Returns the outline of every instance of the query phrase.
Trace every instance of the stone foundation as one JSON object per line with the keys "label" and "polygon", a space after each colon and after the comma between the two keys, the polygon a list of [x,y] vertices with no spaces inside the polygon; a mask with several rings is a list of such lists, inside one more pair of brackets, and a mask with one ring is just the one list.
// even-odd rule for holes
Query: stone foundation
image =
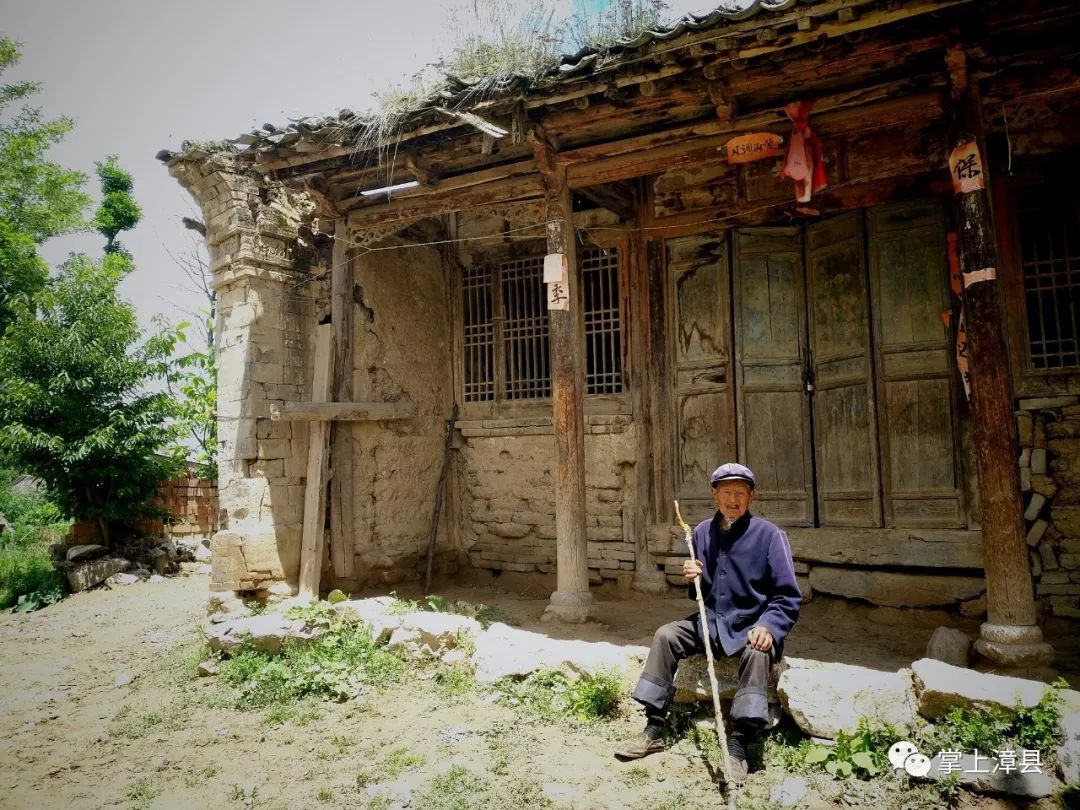
{"label": "stone foundation", "polygon": [[1043,609],[1058,616],[1080,618],[1080,395],[1020,399],[1017,417],[1020,446],[1019,459],[1031,569],[1036,586],[1036,596]]}

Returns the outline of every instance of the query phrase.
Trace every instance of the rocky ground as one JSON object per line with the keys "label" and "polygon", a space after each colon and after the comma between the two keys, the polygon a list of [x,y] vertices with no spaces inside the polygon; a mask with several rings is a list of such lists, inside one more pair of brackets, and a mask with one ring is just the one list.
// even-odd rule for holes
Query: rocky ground
{"label": "rocky ground", "polygon": [[[241,712],[228,707],[224,686],[194,673],[203,655],[207,576],[187,573],[157,581],[84,592],[36,614],[0,616],[0,676],[6,688],[0,692],[0,808],[314,807],[387,808],[390,794],[416,808],[689,808],[721,805],[700,750],[689,736],[668,751],[635,763],[619,763],[609,753],[615,741],[640,730],[641,717],[629,706],[614,720],[590,726],[545,723],[496,701],[494,693],[482,686],[454,698],[419,676],[391,691],[371,692],[356,702],[301,705],[288,717],[269,718],[266,710]],[[932,617],[875,615],[831,603],[810,604],[789,644],[789,654],[895,670],[921,656],[936,620]],[[554,636],[646,644],[658,623],[689,614],[694,606],[685,599],[600,601],[598,622],[567,628],[537,622],[546,601],[471,589],[441,590],[448,599],[496,605],[526,628]],[[821,782],[797,806],[882,807],[886,798],[863,786]],[[775,770],[755,773],[740,794],[740,808],[772,807],[773,789],[789,775]],[[1013,807],[997,800],[965,796],[961,807]]]}

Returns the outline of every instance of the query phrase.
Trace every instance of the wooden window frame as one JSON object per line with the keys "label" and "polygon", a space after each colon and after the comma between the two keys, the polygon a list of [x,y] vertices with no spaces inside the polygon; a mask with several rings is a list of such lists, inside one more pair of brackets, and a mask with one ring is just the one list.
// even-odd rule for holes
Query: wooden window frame
{"label": "wooden window frame", "polygon": [[1042,369],[1033,367],[1030,354],[1025,284],[1021,249],[1020,218],[1017,185],[1014,179],[1000,172],[992,180],[993,203],[998,243],[999,262],[1002,270],[1001,300],[1015,396],[1021,398],[1057,395],[1066,390],[1073,390],[1080,381],[1080,368],[1075,367]]}
{"label": "wooden window frame", "polygon": [[[517,251],[487,256],[477,265],[491,265],[495,330],[494,337],[495,399],[465,402],[464,280],[465,268],[459,264],[453,274],[453,284],[455,392],[460,404],[460,419],[465,420],[485,419],[506,420],[551,417],[552,400],[550,396],[530,398],[508,399],[505,394],[505,362],[503,333],[502,287],[499,267],[504,262],[524,259],[538,254]],[[629,277],[630,267],[629,244],[625,236],[613,239],[592,240],[587,249],[614,249],[618,251],[619,342],[622,383],[621,393],[583,394],[584,409],[587,415],[630,414],[630,386],[631,376],[629,350]],[[586,350],[584,305],[578,307],[578,330],[582,348]],[[577,270],[581,282],[582,263],[579,259]],[[584,249],[579,246],[579,258]]]}

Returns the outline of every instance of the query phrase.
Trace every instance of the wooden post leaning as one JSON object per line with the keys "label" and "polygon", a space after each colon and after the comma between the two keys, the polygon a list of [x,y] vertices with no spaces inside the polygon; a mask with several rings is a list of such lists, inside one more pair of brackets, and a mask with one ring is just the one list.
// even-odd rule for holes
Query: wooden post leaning
{"label": "wooden post leaning", "polygon": [[[719,689],[714,667],[714,658],[711,645],[710,632],[699,576],[693,580],[707,659],[707,667],[715,716],[715,727],[721,751],[724,781],[728,789],[732,787],[730,779],[731,767],[719,696]],[[692,533],[689,525],[685,523],[681,515],[678,500],[674,501],[677,522],[683,530],[691,561],[695,561]]]}

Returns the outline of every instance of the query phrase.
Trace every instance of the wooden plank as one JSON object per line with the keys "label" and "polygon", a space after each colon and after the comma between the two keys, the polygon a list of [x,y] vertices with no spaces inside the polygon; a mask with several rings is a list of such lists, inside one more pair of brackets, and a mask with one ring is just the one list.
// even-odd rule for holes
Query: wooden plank
{"label": "wooden plank", "polygon": [[870,336],[869,295],[861,213],[853,212],[807,226],[807,271],[810,337],[814,389],[812,394],[819,526],[882,526],[880,495],[876,407],[872,369],[872,346]]}
{"label": "wooden plank", "polygon": [[879,420],[885,526],[964,526],[964,517],[955,427],[956,408],[950,359],[952,347],[940,313],[948,306],[946,247],[940,208],[932,201],[877,206],[868,211],[872,306],[877,355]]}
{"label": "wooden plank", "polygon": [[[327,445],[329,424],[325,421],[314,421],[308,428],[308,457],[307,462],[299,582],[299,595],[306,598],[318,598],[319,591],[324,543]],[[312,390],[312,398],[315,402],[328,400],[332,392],[331,383],[334,350],[333,343],[333,331],[330,325],[318,326],[315,340],[314,375]]]}
{"label": "wooden plank", "polygon": [[271,420],[308,421],[388,421],[409,418],[415,413],[412,401],[397,402],[311,402],[285,403],[280,406],[271,406]]}
{"label": "wooden plank", "polygon": [[786,527],[795,560],[873,567],[889,566],[932,568],[982,569],[983,565],[982,536],[979,531],[930,529],[867,529],[847,528],[839,529]]}
{"label": "wooden plank", "polygon": [[[346,404],[352,399],[354,351],[353,334],[355,305],[353,295],[355,273],[349,243],[349,231],[343,219],[336,223],[331,265],[331,323],[334,347],[333,399]],[[353,572],[353,424],[340,421],[331,425],[331,462],[333,473],[330,486],[330,555],[335,577],[350,578]]]}
{"label": "wooden plank", "polygon": [[757,510],[763,516],[785,525],[814,525],[814,515],[809,402],[805,388],[807,348],[802,249],[799,230],[788,226],[738,230],[735,235],[734,289],[739,457],[757,474],[760,499]]}
{"label": "wooden plank", "polygon": [[707,496],[709,473],[722,461],[736,457],[734,391],[731,363],[730,272],[727,242],[723,234],[667,239],[665,246],[673,309],[673,359],[676,405],[675,484],[680,500]]}

